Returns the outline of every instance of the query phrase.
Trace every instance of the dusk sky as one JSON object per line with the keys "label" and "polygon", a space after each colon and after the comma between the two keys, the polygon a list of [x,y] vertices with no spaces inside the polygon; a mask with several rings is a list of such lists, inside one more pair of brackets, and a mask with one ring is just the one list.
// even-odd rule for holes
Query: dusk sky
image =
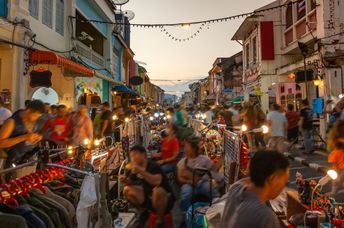
{"label": "dusk sky", "polygon": [[[212,24],[202,29],[199,35],[187,42],[178,42],[173,40],[156,28],[155,29],[141,28],[132,28],[131,37],[131,45],[132,49],[135,53],[135,60],[145,62],[148,73],[154,84],[160,85],[168,93],[175,93],[179,91],[178,95],[187,90],[188,81],[174,82],[170,82],[154,81],[154,79],[170,80],[179,79],[198,79],[205,78],[212,66],[212,64],[217,57],[228,57],[240,51],[242,47],[237,43],[231,40],[232,36],[244,19],[238,19],[216,24]],[[224,17],[242,13],[250,12],[273,1],[274,0],[130,0],[127,4],[122,7],[122,10],[132,10],[136,15],[131,23],[164,23],[196,21]],[[185,38],[197,31],[199,26],[192,26],[188,29],[184,29],[180,27],[170,28],[166,30],[177,37]]]}

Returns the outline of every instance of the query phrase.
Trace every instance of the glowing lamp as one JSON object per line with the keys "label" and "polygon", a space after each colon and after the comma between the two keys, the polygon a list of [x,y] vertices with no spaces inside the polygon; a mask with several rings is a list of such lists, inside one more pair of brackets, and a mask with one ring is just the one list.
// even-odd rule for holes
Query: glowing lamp
{"label": "glowing lamp", "polygon": [[269,131],[269,130],[268,126],[264,125],[262,125],[261,129],[262,127],[262,132],[263,134],[267,134]]}
{"label": "glowing lamp", "polygon": [[319,86],[321,82],[321,80],[317,79],[313,81],[313,82],[315,86]]}
{"label": "glowing lamp", "polygon": [[289,73],[288,75],[288,79],[293,80],[297,77],[296,76],[294,73]]}

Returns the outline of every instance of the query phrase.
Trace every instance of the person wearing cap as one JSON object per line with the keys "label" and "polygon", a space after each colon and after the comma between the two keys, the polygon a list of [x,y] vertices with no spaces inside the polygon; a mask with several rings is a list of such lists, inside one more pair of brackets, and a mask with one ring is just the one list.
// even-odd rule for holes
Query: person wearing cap
{"label": "person wearing cap", "polygon": [[[200,138],[192,136],[185,140],[184,145],[184,149],[185,157],[177,163],[177,171],[178,181],[182,184],[181,191],[181,208],[183,212],[186,212],[191,205],[192,194],[194,191],[194,194],[209,197],[214,197],[219,194],[217,188],[223,181],[223,175],[220,173],[218,171],[222,164],[222,160],[215,164],[206,156],[200,154]],[[209,196],[210,190],[210,181],[206,174],[197,174],[194,182],[193,177],[193,173],[196,169],[202,169],[210,171],[215,181],[212,191],[212,196]]]}
{"label": "person wearing cap", "polygon": [[[120,176],[120,179],[125,185],[123,192],[128,201],[135,207],[140,208],[144,208],[146,213],[152,211],[156,214],[158,218],[154,227],[164,227],[164,216],[172,210],[175,200],[172,189],[167,179],[159,165],[147,159],[147,156],[145,148],[141,146],[133,146],[129,152],[130,162],[126,168],[128,171],[126,176]],[[141,221],[143,225],[145,221]]]}

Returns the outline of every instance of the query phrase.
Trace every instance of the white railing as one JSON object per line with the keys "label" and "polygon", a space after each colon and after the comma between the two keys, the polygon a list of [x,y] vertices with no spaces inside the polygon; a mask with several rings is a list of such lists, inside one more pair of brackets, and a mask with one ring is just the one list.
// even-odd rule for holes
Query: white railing
{"label": "white railing", "polygon": [[104,57],[100,55],[91,49],[91,48],[80,42],[77,42],[76,45],[76,51],[82,56],[93,63],[101,68],[104,68],[105,66],[105,64]]}

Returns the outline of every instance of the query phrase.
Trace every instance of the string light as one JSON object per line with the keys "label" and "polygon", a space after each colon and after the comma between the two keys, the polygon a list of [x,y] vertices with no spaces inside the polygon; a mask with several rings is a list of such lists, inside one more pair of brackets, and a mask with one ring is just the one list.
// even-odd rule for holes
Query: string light
{"label": "string light", "polygon": [[[189,27],[192,25],[212,23],[220,23],[224,21],[233,20],[239,18],[246,17],[273,10],[278,9],[285,7],[286,7],[291,3],[287,3],[285,4],[279,5],[277,6],[245,13],[226,17],[199,21],[195,21],[186,23],[185,22],[179,23],[170,23],[158,24],[160,23],[153,24],[131,23],[119,21],[112,22],[112,21],[89,20],[85,20],[83,19],[77,18],[74,16],[70,16],[71,19],[78,20],[79,22],[86,23],[97,23],[110,24],[121,25],[137,27],[144,28],[152,28],[173,27],[186,25],[189,25]],[[290,2],[293,4],[297,4],[298,2],[297,0]]]}

